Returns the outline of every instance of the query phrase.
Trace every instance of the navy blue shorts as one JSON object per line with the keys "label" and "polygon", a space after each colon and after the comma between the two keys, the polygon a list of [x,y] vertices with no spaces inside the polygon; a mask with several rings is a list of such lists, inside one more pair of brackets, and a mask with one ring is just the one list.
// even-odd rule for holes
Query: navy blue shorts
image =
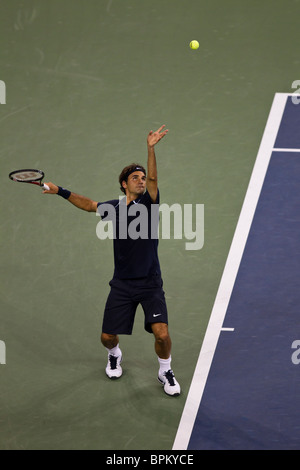
{"label": "navy blue shorts", "polygon": [[120,279],[112,279],[109,284],[111,288],[106,304],[103,319],[102,332],[109,334],[132,334],[133,327],[136,310],[140,303],[145,314],[144,327],[147,332],[152,333],[151,324],[161,322],[168,324],[168,316],[167,309],[163,287],[163,282],[160,276],[154,275],[146,278],[122,280]]}

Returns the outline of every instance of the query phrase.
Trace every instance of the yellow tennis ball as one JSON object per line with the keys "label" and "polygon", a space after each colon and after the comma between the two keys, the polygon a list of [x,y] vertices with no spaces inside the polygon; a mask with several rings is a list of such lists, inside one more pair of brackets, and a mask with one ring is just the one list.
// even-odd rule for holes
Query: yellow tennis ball
{"label": "yellow tennis ball", "polygon": [[192,40],[190,43],[190,48],[194,50],[198,49],[199,47],[199,42],[196,40]]}

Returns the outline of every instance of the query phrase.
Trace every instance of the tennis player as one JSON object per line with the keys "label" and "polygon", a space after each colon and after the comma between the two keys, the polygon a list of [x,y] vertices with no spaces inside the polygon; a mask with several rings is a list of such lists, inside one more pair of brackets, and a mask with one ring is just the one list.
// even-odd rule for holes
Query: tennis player
{"label": "tennis player", "polygon": [[[50,182],[46,184],[51,188],[42,192],[49,194],[57,194],[66,199],[78,208],[91,212],[99,212],[103,220],[108,220],[109,208],[114,208],[115,220],[114,257],[114,274],[110,283],[110,292],[106,302],[103,319],[101,341],[108,353],[108,360],[106,368],[106,375],[111,379],[116,379],[122,376],[122,353],[119,343],[119,334],[132,334],[133,325],[137,307],[140,303],[144,312],[144,329],[155,336],[155,350],[159,363],[158,380],[163,385],[165,393],[172,396],[178,396],[180,392],[180,386],[175,377],[171,367],[171,340],[168,328],[168,316],[158,255],[158,238],[150,235],[158,231],[152,225],[158,222],[158,217],[151,217],[153,207],[158,209],[159,199],[156,159],[154,147],[168,132],[164,125],[154,132],[150,131],[147,137],[148,158],[147,163],[147,173],[143,166],[136,164],[132,164],[124,168],[119,177],[120,189],[126,196],[122,199],[117,199],[104,202],[97,202],[56,185]],[[148,216],[147,224],[148,236],[137,237],[124,236],[124,228],[121,224],[127,224],[125,228],[128,229],[130,223],[134,220],[135,216],[131,214],[134,205],[145,206]],[[125,207],[126,217],[121,217],[122,203]],[[122,230],[123,236],[119,236]]]}

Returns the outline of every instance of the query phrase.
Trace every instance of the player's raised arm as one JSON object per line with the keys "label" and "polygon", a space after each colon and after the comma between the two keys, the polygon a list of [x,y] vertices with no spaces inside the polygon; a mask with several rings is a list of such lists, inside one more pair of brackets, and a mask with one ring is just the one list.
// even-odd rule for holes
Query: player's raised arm
{"label": "player's raised arm", "polygon": [[90,199],[84,196],[71,192],[68,190],[49,182],[45,184],[47,184],[50,189],[48,190],[44,190],[43,193],[48,194],[58,194],[78,208],[90,212],[97,212],[97,202]]}
{"label": "player's raised arm", "polygon": [[147,162],[147,173],[146,186],[151,198],[154,203],[157,197],[158,184],[157,171],[156,158],[155,154],[154,147],[167,133],[169,129],[164,129],[166,125],[162,125],[156,132],[150,131],[147,138],[148,159]]}

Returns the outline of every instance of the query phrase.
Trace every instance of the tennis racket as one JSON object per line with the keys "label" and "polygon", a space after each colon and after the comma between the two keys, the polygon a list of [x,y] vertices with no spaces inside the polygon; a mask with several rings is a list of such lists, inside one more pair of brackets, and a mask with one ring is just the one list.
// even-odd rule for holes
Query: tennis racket
{"label": "tennis racket", "polygon": [[49,186],[41,182],[44,177],[44,172],[40,170],[32,169],[24,169],[22,170],[18,170],[14,171],[9,174],[9,178],[14,181],[18,182],[29,183],[37,185],[41,187],[46,190],[50,190]]}

